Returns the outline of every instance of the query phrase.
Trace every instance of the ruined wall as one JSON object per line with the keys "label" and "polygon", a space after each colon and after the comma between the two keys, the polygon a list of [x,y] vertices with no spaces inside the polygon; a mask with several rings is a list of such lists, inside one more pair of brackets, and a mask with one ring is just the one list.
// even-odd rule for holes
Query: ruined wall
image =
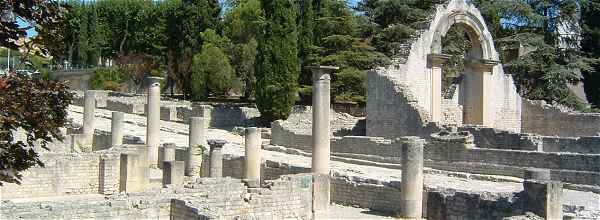
{"label": "ruined wall", "polygon": [[[185,201],[174,199],[171,204],[171,219],[175,220],[182,219],[295,219],[310,219],[312,215],[312,175],[308,174],[299,174],[282,176],[275,180],[265,181],[265,187],[257,189],[247,189],[239,180],[220,184],[228,187],[223,191],[214,191],[205,199],[196,198]],[[205,184],[197,184],[198,187],[204,187]]]}
{"label": "ruined wall", "polygon": [[522,124],[522,132],[527,133],[533,133],[542,135],[567,137],[590,136],[600,136],[600,113],[580,113],[569,110],[563,107],[550,105],[542,101],[523,100],[523,111],[521,116]]}
{"label": "ruined wall", "polygon": [[[434,53],[441,53],[432,49],[440,45],[439,38],[453,23],[461,23],[471,27],[478,36],[482,52],[481,58],[491,60],[499,60],[498,55],[495,49],[491,35],[488,31],[483,18],[475,6],[462,0],[451,0],[448,4],[437,5],[424,29],[415,32],[415,38],[409,41],[400,52],[400,57],[394,59],[392,65],[379,68],[368,74],[367,121],[367,136],[396,137],[408,135],[419,135],[421,129],[427,125],[431,112],[432,88],[431,69],[428,65],[428,55]],[[486,117],[490,119],[488,126],[505,130],[517,131],[521,129],[520,121],[521,117],[521,99],[515,88],[512,76],[504,73],[501,65],[494,65],[492,74],[487,77],[485,103],[487,110]],[[483,94],[469,94],[464,91],[470,91],[469,84],[463,83],[460,88],[461,104],[466,97]],[[464,111],[472,111],[465,107]]]}
{"label": "ruined wall", "polygon": [[[482,146],[481,148],[465,149],[460,144],[448,146],[441,143],[428,143],[425,148],[425,166],[435,169],[463,172],[522,177],[525,167],[535,167],[551,169],[553,179],[575,184],[600,185],[600,154],[584,154],[590,152],[597,152],[598,145],[579,145],[579,148],[573,147],[568,151],[556,152],[556,143],[546,146],[543,138],[487,128],[467,127],[462,129],[473,131],[476,146]],[[330,144],[333,159],[351,163],[359,163],[355,160],[343,160],[342,158],[358,159],[365,165],[392,167],[398,168],[400,163],[400,147],[395,141],[378,137],[351,136],[333,137]],[[278,127],[272,127],[272,135],[271,144],[300,150],[309,154],[311,150],[311,136],[292,132]],[[560,139],[559,143],[568,142]],[[592,138],[591,140],[597,141],[600,139]],[[548,152],[540,151],[547,148]],[[284,150],[281,152],[293,153]],[[279,150],[273,148],[269,150]]]}
{"label": "ruined wall", "polygon": [[109,155],[102,155],[98,153],[78,154],[71,154],[43,153],[40,156],[46,167],[34,167],[23,172],[23,179],[21,185],[7,183],[0,188],[0,193],[3,199],[38,197],[86,194],[95,194],[101,191],[112,193],[118,190],[118,179],[119,174],[118,157]]}

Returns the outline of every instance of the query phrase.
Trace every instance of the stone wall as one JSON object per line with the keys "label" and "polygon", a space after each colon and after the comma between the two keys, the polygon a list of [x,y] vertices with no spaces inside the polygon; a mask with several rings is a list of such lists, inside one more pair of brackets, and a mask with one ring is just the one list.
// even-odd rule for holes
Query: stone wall
{"label": "stone wall", "polygon": [[[427,126],[427,122],[431,119],[433,90],[432,69],[428,62],[428,55],[440,52],[439,38],[457,21],[472,29],[478,39],[471,39],[481,43],[480,59],[498,60],[499,56],[494,47],[492,36],[488,31],[483,18],[475,6],[463,0],[452,0],[445,4],[441,4],[434,8],[429,20],[414,34],[414,38],[408,41],[391,65],[379,68],[368,74],[367,119],[367,136],[397,137],[411,135],[419,135],[422,128]],[[485,116],[488,120],[487,126],[504,130],[519,131],[521,127],[521,98],[517,92],[511,75],[505,74],[501,65],[494,65],[491,73],[486,78],[484,89],[487,95],[468,93],[475,85],[464,79],[460,86],[459,100],[458,104],[464,105],[466,99],[481,96],[486,100],[482,103],[486,109]],[[479,109],[471,109],[466,107],[462,109],[468,114]]]}
{"label": "stone wall", "polygon": [[[574,153],[554,151],[556,144],[550,145],[544,145],[543,139],[504,131],[500,131],[493,129],[481,129],[474,127],[466,127],[465,130],[474,131],[475,143],[483,148],[466,149],[460,145],[447,147],[443,144],[429,142],[425,148],[425,166],[435,169],[462,172],[522,177],[525,167],[534,167],[552,169],[552,178],[574,184],[580,184],[600,186],[600,155],[583,153],[597,150],[598,146],[589,146],[581,145],[580,149],[570,148]],[[395,141],[379,137],[351,136],[333,137],[331,141],[331,150],[333,159],[351,163],[361,163],[368,165],[390,167],[398,167],[400,163],[400,147]],[[311,135],[297,134],[273,125],[271,144],[300,150],[310,155],[311,149]],[[549,149],[549,152],[542,152],[543,149]]]}
{"label": "stone wall", "polygon": [[[459,191],[448,188],[433,188],[425,186],[424,207],[423,216],[430,220],[457,219],[477,220],[482,219],[499,219],[503,217],[516,215],[523,212],[519,192],[497,192]],[[340,204],[360,207],[382,212],[395,213],[399,212],[401,198],[401,182],[397,181],[374,179],[333,171],[331,185],[331,201]],[[310,167],[298,166],[266,160],[263,161],[262,174],[262,179],[276,179],[283,175],[310,172]],[[234,167],[243,161],[243,157],[226,156],[224,160],[224,173],[238,175],[236,171],[232,171],[227,169],[243,169],[243,167]],[[202,216],[209,216],[209,218],[197,218],[198,214],[186,215],[189,219],[214,219],[216,215],[204,211]],[[573,211],[572,207],[566,207],[565,210]],[[192,212],[197,212],[202,209],[195,208]]]}
{"label": "stone wall", "polygon": [[311,219],[312,201],[312,174],[307,174],[281,176],[274,180],[266,181],[263,188],[257,189],[248,189],[239,179],[223,178],[201,178],[177,188],[166,188],[137,193],[119,194],[111,196],[97,195],[74,196],[67,199],[56,198],[48,199],[39,198],[31,200],[4,200],[4,194],[1,202],[0,211],[1,218],[14,219],[85,219],[89,218],[104,219],[243,219]]}
{"label": "stone wall", "polygon": [[521,116],[522,124],[522,132],[529,133],[534,133],[542,135],[567,137],[590,136],[600,136],[600,113],[579,113],[560,106],[549,105],[543,101],[534,101],[525,99],[523,102],[523,111]]}
{"label": "stone wall", "polygon": [[118,157],[114,155],[103,155],[99,153],[77,154],[65,153],[67,154],[47,153],[42,153],[40,156],[46,167],[34,167],[23,172],[22,185],[7,183],[0,188],[0,193],[4,199],[55,196],[75,195],[84,194],[95,194],[101,191],[109,193],[113,193],[118,190],[118,179],[119,174]]}
{"label": "stone wall", "polygon": [[[185,202],[181,200],[172,199],[171,214],[171,219],[175,220],[182,219],[310,219],[312,216],[312,175],[308,174],[299,174],[282,176],[275,180],[265,181],[264,188],[252,189],[248,189],[240,182],[221,183],[227,187],[224,191],[218,191],[212,190],[206,199],[193,198]],[[204,183],[196,185],[199,187],[206,187]]]}

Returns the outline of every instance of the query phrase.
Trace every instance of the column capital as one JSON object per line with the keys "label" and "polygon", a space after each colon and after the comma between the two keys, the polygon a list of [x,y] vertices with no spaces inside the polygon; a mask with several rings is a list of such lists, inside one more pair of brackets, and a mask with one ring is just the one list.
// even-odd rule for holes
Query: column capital
{"label": "column capital", "polygon": [[304,68],[310,69],[312,72],[312,77],[313,81],[325,80],[329,80],[328,81],[331,79],[330,74],[335,71],[339,69],[339,67],[335,66],[323,66],[319,65],[317,66],[307,66]]}
{"label": "column capital", "polygon": [[444,63],[448,61],[451,56],[446,54],[441,54],[433,53],[427,55],[427,66],[430,67],[441,67]]}
{"label": "column capital", "polygon": [[211,149],[215,148],[220,149],[228,142],[225,140],[215,139],[211,139],[207,141],[211,148]]}
{"label": "column capital", "polygon": [[464,63],[472,68],[483,71],[484,72],[492,72],[493,67],[499,64],[500,62],[501,61],[486,59],[466,59]]}

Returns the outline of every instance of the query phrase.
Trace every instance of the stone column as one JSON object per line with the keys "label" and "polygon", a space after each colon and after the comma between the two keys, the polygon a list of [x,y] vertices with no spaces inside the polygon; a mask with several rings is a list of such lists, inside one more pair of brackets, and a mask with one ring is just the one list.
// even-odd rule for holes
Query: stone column
{"label": "stone column", "polygon": [[149,86],[148,92],[147,107],[147,121],[146,144],[149,149],[148,154],[149,166],[154,167],[158,167],[158,149],[160,142],[160,83],[154,83]]}
{"label": "stone column", "polygon": [[442,104],[442,67],[444,63],[448,60],[450,56],[445,54],[428,54],[428,67],[430,68],[431,88],[431,101],[430,105],[431,121],[434,122],[441,122],[442,118],[441,108]]}
{"label": "stone column", "polygon": [[484,59],[472,59],[467,61],[467,74],[465,74],[466,87],[464,92],[468,94],[464,100],[464,105],[465,116],[463,120],[465,124],[475,124],[487,126],[492,124],[493,119],[488,104],[489,104],[490,90],[489,80],[493,72],[493,67],[499,63],[499,61],[488,60]]}
{"label": "stone column", "polygon": [[205,133],[205,122],[203,117],[191,117],[189,124],[189,145],[186,152],[187,157],[185,161],[185,176],[200,176],[202,168],[201,169],[203,151],[206,146]]}
{"label": "stone column", "polygon": [[550,178],[550,171],[545,169],[529,169],[525,171],[525,179],[523,183],[525,198],[523,206],[524,210],[532,212],[545,219],[563,219],[562,207],[563,199],[563,184],[558,181],[552,181]]}
{"label": "stone column", "polygon": [[401,218],[412,219],[422,219],[423,181],[423,152],[424,140],[417,137],[406,137],[398,140],[398,141],[402,141],[401,158],[402,173],[401,188]]}
{"label": "stone column", "polygon": [[314,173],[313,182],[313,214],[315,218],[321,218],[326,217],[330,202],[330,169],[329,165],[330,159],[330,87],[330,73],[340,68],[332,66],[310,66],[312,73],[313,84],[312,105],[313,116],[312,127],[312,172]]}
{"label": "stone column", "polygon": [[95,97],[95,91],[91,90],[87,90],[84,94],[84,107],[83,130],[83,134],[86,134],[87,138],[89,138],[90,143],[92,143],[92,139],[94,134],[95,118]]}
{"label": "stone column", "polygon": [[123,144],[123,133],[124,113],[122,112],[112,112],[111,131],[111,146],[118,146]]}
{"label": "stone column", "polygon": [[328,66],[311,66],[309,67],[312,71],[313,85],[312,108],[313,113],[312,130],[312,142],[313,146],[312,157],[312,173],[325,174],[329,175],[330,147],[330,78],[331,80],[330,73],[340,68],[337,67]]}
{"label": "stone column", "polygon": [[209,177],[213,178],[218,177],[222,177],[223,173],[222,169],[223,167],[223,162],[222,149],[226,142],[225,140],[216,140],[212,139],[214,140],[209,140],[208,143],[210,146],[210,158]]}
{"label": "stone column", "polygon": [[261,149],[262,143],[260,129],[255,127],[245,128],[245,177],[247,184],[251,187],[259,187],[260,185],[261,156]]}

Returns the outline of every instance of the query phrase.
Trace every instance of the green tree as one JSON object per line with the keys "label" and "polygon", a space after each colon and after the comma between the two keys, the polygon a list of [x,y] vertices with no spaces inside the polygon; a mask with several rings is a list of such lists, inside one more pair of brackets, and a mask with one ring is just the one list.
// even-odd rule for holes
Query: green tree
{"label": "green tree", "polygon": [[[40,166],[44,165],[36,151],[36,146],[46,148],[48,142],[63,138],[59,130],[67,121],[67,108],[72,100],[72,95],[64,84],[17,74],[14,72],[0,76],[0,128],[0,186],[5,182],[20,183],[22,172],[36,165]],[[60,30],[60,24],[66,10],[55,1],[41,1],[24,0],[20,1],[0,1],[0,9],[16,16],[30,28],[35,26],[36,30],[41,33],[57,33],[56,37],[61,39]],[[23,46],[17,44],[19,38],[26,36],[26,29],[19,28],[16,21],[1,19],[0,24],[0,46],[12,49],[26,49],[30,46]],[[26,140],[16,140],[13,131],[24,132]],[[45,45],[35,44],[40,40],[34,38],[32,46],[45,48]],[[29,60],[29,53],[21,56],[22,61]]]}
{"label": "green tree", "polygon": [[192,92],[193,98],[200,100],[206,98],[211,93],[217,96],[221,96],[226,95],[231,88],[233,80],[235,76],[234,69],[231,65],[228,57],[224,49],[229,48],[230,46],[230,41],[225,37],[221,37],[213,29],[208,29],[201,34],[204,44],[200,53],[194,56],[192,67]]}
{"label": "green tree", "polygon": [[244,92],[243,97],[247,99],[252,97],[253,95],[256,82],[256,78],[254,73],[255,69],[255,62],[258,44],[256,38],[258,33],[261,29],[261,25],[264,20],[259,0],[248,0],[239,3],[225,15],[223,33],[232,41],[232,45],[230,53],[231,62],[235,69],[237,76],[241,78],[244,83]]}
{"label": "green tree", "polygon": [[[586,57],[596,59],[600,58],[600,21],[600,1],[596,0],[587,0],[582,3],[581,21],[582,29],[582,38],[581,47],[583,52],[586,53]],[[584,72],[585,81],[585,89],[588,100],[593,104],[595,108],[600,108],[600,62],[596,62],[592,64],[593,69]]]}
{"label": "green tree", "polygon": [[202,47],[201,32],[209,28],[216,30],[220,30],[220,13],[221,9],[218,0],[183,0],[181,1],[175,1],[167,3],[166,10],[166,30],[167,34],[166,41],[166,57],[168,78],[167,79],[167,84],[176,84],[186,96],[191,94],[191,68],[194,55],[199,52]]}
{"label": "green tree", "polygon": [[257,80],[256,99],[257,106],[260,111],[262,116],[266,121],[270,121],[287,118],[297,98],[298,81],[298,75],[300,71],[300,65],[298,57],[298,33],[296,24],[298,13],[298,4],[290,0],[263,0],[261,3],[266,20],[263,31],[259,34],[256,72],[255,70]]}
{"label": "green tree", "polygon": [[362,32],[360,29],[360,15],[355,14],[345,1],[335,0],[321,0],[315,27],[315,44],[314,48],[317,53],[312,62],[324,65],[332,65],[340,67],[339,73],[333,75],[332,82],[334,89],[332,89],[332,97],[333,101],[342,102],[357,102],[363,105],[366,101],[366,79],[364,71],[386,64],[389,61],[385,55],[377,51],[370,43],[368,39],[362,38]]}
{"label": "green tree", "polygon": [[[570,90],[568,85],[579,82],[582,78],[581,72],[592,70],[590,64],[594,61],[584,56],[577,45],[579,29],[578,18],[579,1],[573,0],[514,1],[502,2],[480,0],[475,2],[483,13],[487,23],[491,24],[490,28],[497,42],[515,42],[520,45],[534,50],[508,63],[505,70],[515,78],[520,93],[526,98],[558,103],[572,107],[579,108],[583,107],[580,102]],[[573,35],[561,35],[560,29],[566,30]]]}

